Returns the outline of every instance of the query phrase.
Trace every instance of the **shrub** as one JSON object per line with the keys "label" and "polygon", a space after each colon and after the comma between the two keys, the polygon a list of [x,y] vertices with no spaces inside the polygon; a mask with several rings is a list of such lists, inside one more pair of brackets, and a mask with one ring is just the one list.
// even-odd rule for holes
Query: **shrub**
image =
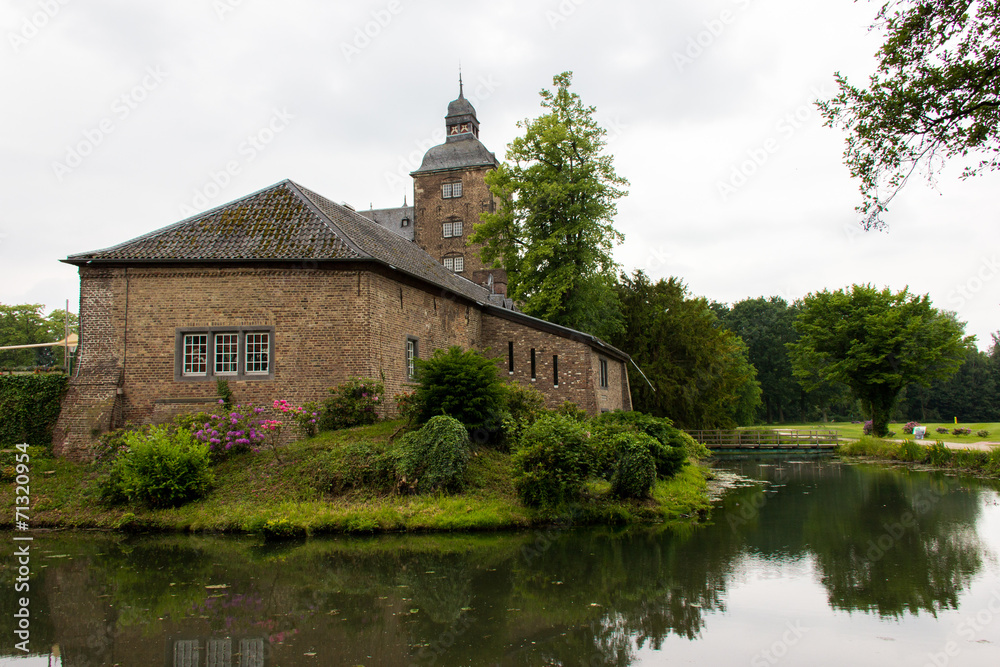
{"label": "shrub", "polygon": [[513,457],[518,472],[514,482],[523,504],[530,506],[554,506],[578,498],[590,468],[592,456],[583,426],[574,420],[560,415],[544,415],[524,431],[519,448]]}
{"label": "shrub", "polygon": [[393,398],[396,403],[399,416],[405,420],[408,426],[414,424],[418,417],[418,411],[417,406],[414,400],[414,393],[405,393],[396,394]]}
{"label": "shrub", "polygon": [[[221,410],[216,414],[209,414],[203,423],[192,422],[189,427],[195,439],[206,444],[212,461],[219,462],[232,456],[258,450],[264,446],[273,420],[268,420],[264,414],[264,408],[248,404],[235,406],[232,411]],[[181,419],[178,423],[183,425],[188,419]],[[198,413],[198,416],[205,416],[205,413]]]}
{"label": "shrub", "polygon": [[873,429],[873,420],[866,420],[863,425],[863,435],[872,435]]}
{"label": "shrub", "polygon": [[397,465],[399,454],[397,449],[381,447],[364,440],[349,443],[326,453],[321,459],[315,475],[315,485],[321,492],[339,495],[352,489],[362,489],[385,493],[396,491],[398,484]]}
{"label": "shrub", "polygon": [[143,504],[152,508],[175,507],[206,495],[214,481],[209,465],[208,448],[196,441],[189,431],[178,429],[172,432],[168,427],[153,427],[146,433],[131,431],[122,438],[129,450],[117,458],[112,465],[109,476],[102,485],[102,498],[113,503],[127,502]]}
{"label": "shrub", "polygon": [[68,388],[68,377],[60,373],[13,375],[0,376],[0,414],[3,418],[0,422],[0,447],[9,447],[22,443],[51,449],[52,433],[60,412],[62,398]]}
{"label": "shrub", "polygon": [[989,432],[990,431],[983,429],[977,431],[977,436],[985,438],[989,436]]}
{"label": "shrub", "polygon": [[276,412],[280,412],[282,417],[294,423],[300,435],[305,438],[313,437],[317,434],[319,425],[320,409],[316,403],[310,402],[300,406],[295,406],[284,400],[275,400],[273,406]]}
{"label": "shrub", "polygon": [[583,422],[589,418],[589,414],[575,403],[568,401],[564,401],[556,410],[557,413],[576,420],[576,421]]}
{"label": "shrub", "polygon": [[378,408],[383,402],[385,389],[382,382],[374,379],[353,377],[336,387],[329,389],[330,395],[325,402],[319,424],[320,430],[328,431],[373,424],[378,420]]}
{"label": "shrub", "polygon": [[468,432],[459,420],[446,416],[432,417],[420,430],[408,433],[401,438],[398,444],[400,451],[398,469],[402,484],[406,484],[420,492],[446,491],[454,493],[463,489],[465,482],[465,474],[470,454],[470,442]]}
{"label": "shrub", "polygon": [[949,429],[946,427],[936,427],[936,432],[940,434],[945,434],[949,433]]}
{"label": "shrub", "polygon": [[514,382],[501,383],[503,400],[503,409],[501,413],[500,426],[501,438],[496,439],[497,444],[501,444],[506,448],[516,447],[525,428],[531,425],[542,415],[546,413],[544,395],[537,389]]}
{"label": "shrub", "polygon": [[897,453],[897,457],[901,460],[905,461],[918,462],[923,460],[927,452],[924,447],[911,440],[907,440],[901,444]]}
{"label": "shrub", "polygon": [[962,427],[957,427],[952,430],[952,434],[958,436],[965,435],[969,435],[972,433],[971,429]]}
{"label": "shrub", "polygon": [[231,411],[235,401],[235,397],[233,392],[229,385],[228,380],[223,378],[218,378],[216,381],[216,392],[225,411]]}
{"label": "shrub", "polygon": [[650,436],[664,446],[651,452],[655,461],[658,476],[665,479],[674,476],[686,462],[687,448],[699,453],[703,446],[699,445],[690,436],[675,428],[670,420],[656,417],[635,411],[627,412],[617,411],[600,414],[589,422],[599,432],[602,425],[613,424],[625,425],[639,432]]}
{"label": "shrub", "polygon": [[414,392],[414,400],[417,406],[418,423],[425,423],[436,415],[445,415],[455,418],[464,425],[477,442],[483,442],[499,430],[504,406],[504,386],[499,378],[495,360],[487,358],[473,350],[464,351],[456,345],[446,350],[436,350],[430,359],[416,359],[416,368],[420,384]]}
{"label": "shrub", "polygon": [[652,452],[657,449],[670,449],[652,437],[643,433],[620,433],[611,439],[611,446],[619,453],[610,479],[612,493],[622,498],[647,498],[657,476],[657,469]]}
{"label": "shrub", "polygon": [[914,421],[910,421],[903,426],[902,430],[904,434],[912,435],[914,431],[914,428],[922,425],[918,422]]}
{"label": "shrub", "polygon": [[949,464],[953,459],[954,452],[950,449],[946,447],[942,441],[937,441],[927,449],[927,459],[931,464],[941,466]]}

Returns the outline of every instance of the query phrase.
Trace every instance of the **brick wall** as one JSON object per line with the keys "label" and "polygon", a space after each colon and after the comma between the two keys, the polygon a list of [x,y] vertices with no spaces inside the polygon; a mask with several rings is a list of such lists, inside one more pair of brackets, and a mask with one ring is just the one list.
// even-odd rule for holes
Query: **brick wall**
{"label": "brick wall", "polygon": [[[469,237],[473,232],[473,225],[480,222],[480,213],[493,209],[493,199],[484,179],[490,168],[481,167],[435,173],[419,174],[414,177],[414,200],[415,206],[414,237],[415,243],[440,262],[447,254],[460,253],[466,258],[463,274],[472,279],[474,273],[487,268],[479,257],[480,244],[468,244]],[[442,238],[442,224],[449,219],[460,219],[463,223],[463,233],[462,237]],[[460,198],[442,199],[441,184],[461,180],[464,192]]]}

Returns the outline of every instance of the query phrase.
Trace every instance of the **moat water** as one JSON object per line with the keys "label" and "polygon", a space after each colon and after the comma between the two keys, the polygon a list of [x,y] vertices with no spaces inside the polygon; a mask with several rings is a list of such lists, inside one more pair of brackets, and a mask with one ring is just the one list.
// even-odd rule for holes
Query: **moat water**
{"label": "moat water", "polygon": [[832,665],[994,666],[1000,663],[1000,501],[995,484],[941,474],[825,461],[744,460],[717,466],[738,481],[718,502],[710,525],[681,528],[562,528],[516,533],[321,538],[270,544],[254,537],[172,536],[122,536],[84,532],[34,533],[30,582],[30,657],[15,650],[16,561],[8,555],[0,565],[1,621],[0,665],[293,667],[339,665]]}

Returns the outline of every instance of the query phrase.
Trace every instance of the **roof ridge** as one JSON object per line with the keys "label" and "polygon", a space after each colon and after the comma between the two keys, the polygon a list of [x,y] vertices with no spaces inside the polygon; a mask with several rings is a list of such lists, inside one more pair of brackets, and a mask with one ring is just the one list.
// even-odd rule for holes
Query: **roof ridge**
{"label": "roof ridge", "polygon": [[99,253],[110,252],[135,243],[155,238],[173,231],[182,226],[196,221],[201,218],[210,216],[221,210],[240,203],[286,184],[295,185],[289,178],[278,182],[233,200],[187,217],[179,221],[111,246],[86,252],[68,255],[66,259],[81,258]]}
{"label": "roof ridge", "polygon": [[[303,199],[308,208],[315,214],[319,216],[331,229],[339,239],[351,248],[355,252],[365,257],[369,258],[373,257],[371,253],[363,249],[337,224],[333,221],[331,217],[321,210],[307,193],[320,197],[323,196],[288,179],[286,181],[296,195]],[[339,209],[348,210],[348,209],[327,199],[328,201]]]}

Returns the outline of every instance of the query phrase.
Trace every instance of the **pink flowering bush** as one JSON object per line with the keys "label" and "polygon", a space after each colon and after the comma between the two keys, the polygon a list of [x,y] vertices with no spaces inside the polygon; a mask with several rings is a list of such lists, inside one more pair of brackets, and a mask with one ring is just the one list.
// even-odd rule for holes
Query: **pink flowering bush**
{"label": "pink flowering bush", "polygon": [[273,404],[275,411],[282,413],[282,417],[293,421],[298,429],[301,436],[305,438],[313,437],[317,434],[319,429],[320,409],[315,403],[307,403],[302,406],[295,406],[284,400],[275,400]]}
{"label": "pink flowering bush", "polygon": [[[192,423],[189,427],[196,439],[208,445],[213,462],[217,462],[238,454],[271,450],[278,459],[278,448],[283,442],[283,428],[286,422],[295,424],[305,437],[315,434],[318,421],[318,411],[309,407],[295,406],[284,400],[276,400],[273,404],[273,415],[265,408],[248,403],[237,405],[230,411],[221,410],[216,414],[201,414],[202,421]],[[220,400],[220,408],[224,407]]]}

